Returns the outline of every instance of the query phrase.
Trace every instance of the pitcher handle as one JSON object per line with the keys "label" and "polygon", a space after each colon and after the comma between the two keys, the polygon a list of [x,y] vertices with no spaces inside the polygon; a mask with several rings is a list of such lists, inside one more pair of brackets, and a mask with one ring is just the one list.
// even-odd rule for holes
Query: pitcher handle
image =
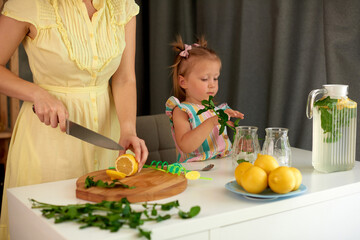
{"label": "pitcher handle", "polygon": [[318,94],[325,94],[327,92],[326,89],[318,89],[311,91],[308,96],[306,111],[307,118],[310,119],[312,118],[313,113],[313,109],[315,98]]}

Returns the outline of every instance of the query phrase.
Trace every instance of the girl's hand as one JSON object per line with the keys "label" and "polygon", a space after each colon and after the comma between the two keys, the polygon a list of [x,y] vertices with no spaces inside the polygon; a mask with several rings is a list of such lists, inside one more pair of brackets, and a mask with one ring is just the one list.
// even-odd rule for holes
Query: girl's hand
{"label": "girl's hand", "polygon": [[227,125],[228,124],[233,127],[234,127],[234,123],[231,121],[230,120],[231,117],[237,118],[244,119],[244,114],[238,111],[230,109],[227,109],[223,111],[229,116],[229,121],[227,121]]}
{"label": "girl's hand", "polygon": [[[130,149],[135,153],[135,157],[139,164],[138,172],[140,172],[147,159],[149,153],[144,140],[137,137],[137,136],[132,135],[130,136],[121,136],[119,143],[120,145],[124,147],[124,149]],[[123,151],[120,151],[120,155],[125,153],[125,150],[121,150]]]}
{"label": "girl's hand", "polygon": [[230,109],[227,109],[223,111],[230,117],[228,118],[232,117],[237,118],[244,119],[244,114],[238,111]]}
{"label": "girl's hand", "polygon": [[69,114],[66,108],[62,102],[53,96],[49,94],[46,91],[46,94],[43,94],[41,97],[35,98],[34,103],[34,109],[36,114],[40,120],[42,122],[47,125],[51,125],[51,127],[56,128],[59,124],[61,131],[65,132],[66,130],[66,120],[69,116]]}

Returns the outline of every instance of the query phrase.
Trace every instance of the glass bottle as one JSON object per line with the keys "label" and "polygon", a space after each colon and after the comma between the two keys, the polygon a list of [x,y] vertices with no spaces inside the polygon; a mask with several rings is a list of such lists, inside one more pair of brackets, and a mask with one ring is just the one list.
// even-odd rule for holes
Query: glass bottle
{"label": "glass bottle", "polygon": [[[312,160],[312,164],[315,169],[319,171],[328,173],[331,172],[349,170],[353,168],[355,163],[356,141],[357,103],[351,100],[347,97],[348,93],[348,85],[332,84],[330,85],[323,85],[323,89],[317,89],[310,92],[307,105],[307,116],[310,120],[313,116],[313,129]],[[318,94],[322,94],[324,96],[314,103],[315,98]]]}
{"label": "glass bottle", "polygon": [[239,162],[238,161],[244,160],[253,163],[257,157],[257,154],[260,153],[260,144],[259,144],[257,132],[258,128],[253,126],[239,126],[237,127],[236,128],[236,133],[234,139],[233,147],[232,152],[232,159],[234,166],[237,166]]}
{"label": "glass bottle", "polygon": [[291,160],[291,150],[288,138],[288,129],[286,128],[267,128],[265,129],[266,133],[265,139],[262,150],[262,154],[265,154],[273,156],[277,161],[280,167],[281,166],[288,166],[290,167],[292,163]]}

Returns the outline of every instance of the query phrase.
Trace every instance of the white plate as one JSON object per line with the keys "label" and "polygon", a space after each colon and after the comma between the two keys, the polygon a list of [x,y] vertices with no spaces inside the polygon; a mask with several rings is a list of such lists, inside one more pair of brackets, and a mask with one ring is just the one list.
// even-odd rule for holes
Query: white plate
{"label": "white plate", "polygon": [[301,184],[298,190],[283,194],[274,193],[270,188],[265,189],[262,193],[258,194],[254,194],[246,192],[242,187],[238,185],[236,181],[235,180],[225,184],[225,188],[234,193],[241,195],[246,198],[248,199],[255,200],[274,200],[274,199],[290,197],[296,196],[304,193],[307,191],[307,187],[305,185]]}

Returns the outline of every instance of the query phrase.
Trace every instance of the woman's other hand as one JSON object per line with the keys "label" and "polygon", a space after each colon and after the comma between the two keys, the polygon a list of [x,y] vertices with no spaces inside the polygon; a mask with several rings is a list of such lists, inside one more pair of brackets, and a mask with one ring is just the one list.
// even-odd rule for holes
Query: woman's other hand
{"label": "woman's other hand", "polygon": [[[132,150],[135,154],[135,157],[139,164],[138,172],[140,172],[147,159],[149,153],[144,140],[137,137],[137,136],[131,135],[133,136],[121,136],[119,144],[125,148],[123,149],[128,149]],[[121,154],[125,153],[125,151],[120,151],[120,155]]]}

